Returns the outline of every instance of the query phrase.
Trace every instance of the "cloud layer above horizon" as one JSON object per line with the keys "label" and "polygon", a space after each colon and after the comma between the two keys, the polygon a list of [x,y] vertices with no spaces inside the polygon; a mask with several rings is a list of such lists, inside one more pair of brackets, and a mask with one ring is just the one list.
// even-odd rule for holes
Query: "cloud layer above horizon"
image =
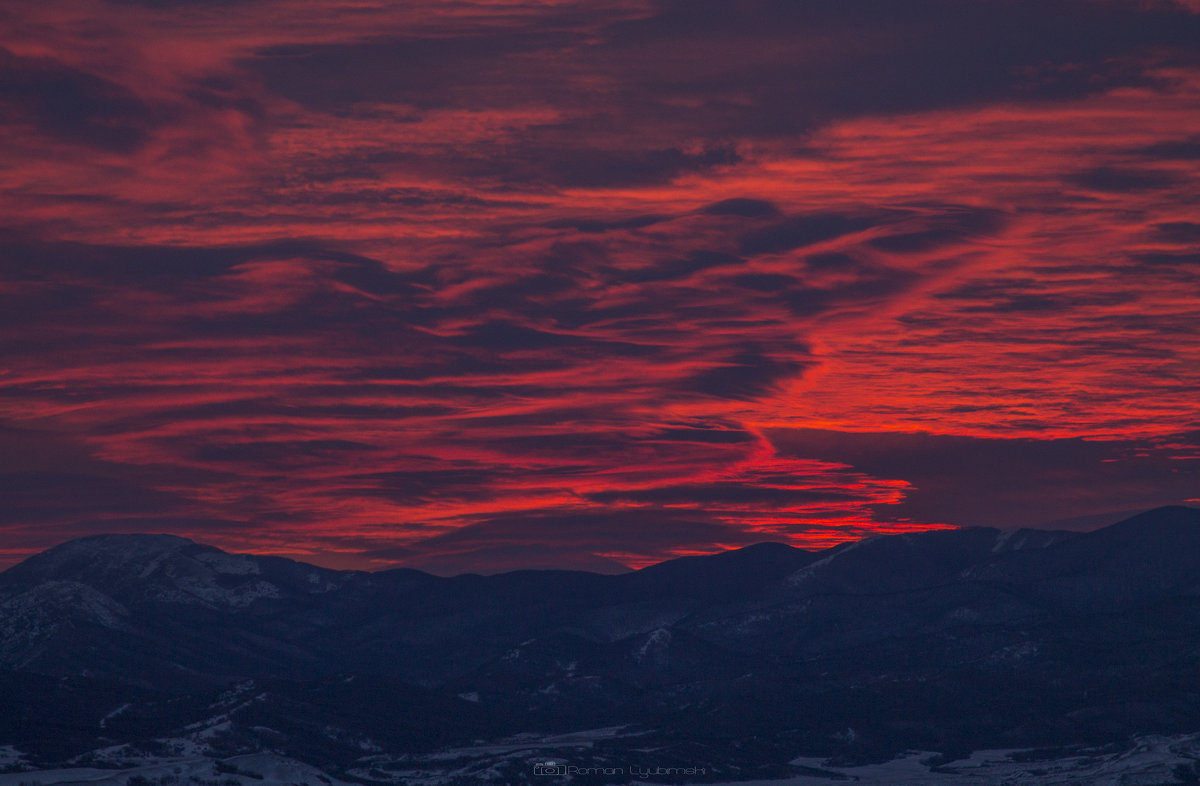
{"label": "cloud layer above horizon", "polygon": [[278,553],[340,567],[414,566],[439,572],[557,566],[611,571],[770,539],[821,547],[868,534],[967,524],[1011,526],[1179,502],[1200,497],[1200,4],[1109,0],[746,0],[470,0],[405,2],[110,0],[11,1],[0,18],[0,492],[0,564],[74,536],[105,531],[169,531],[230,548]]}

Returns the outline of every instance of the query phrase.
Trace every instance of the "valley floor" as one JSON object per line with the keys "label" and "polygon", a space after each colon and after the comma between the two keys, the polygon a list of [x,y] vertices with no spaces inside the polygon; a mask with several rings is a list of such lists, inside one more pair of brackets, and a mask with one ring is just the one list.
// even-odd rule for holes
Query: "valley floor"
{"label": "valley floor", "polygon": [[[932,767],[930,761],[936,754],[914,752],[882,764],[856,767],[832,767],[824,765],[821,759],[799,758],[791,763],[825,771],[826,775],[794,777],[780,781],[743,782],[738,786],[827,786],[844,778],[860,786],[992,786],[1152,786],[1190,782],[1179,780],[1175,774],[1176,767],[1186,767],[1190,772],[1200,756],[1200,734],[1174,737],[1144,737],[1130,749],[1118,752],[1084,749],[1041,753],[1024,750],[997,750],[977,751],[967,758]],[[831,774],[839,780],[830,781]]]}
{"label": "valley floor", "polygon": [[[829,786],[838,782],[866,786],[1148,786],[1194,783],[1200,760],[1200,734],[1169,737],[1147,735],[1127,749],[992,750],[978,751],[966,758],[947,762],[933,752],[911,752],[886,763],[849,767],[830,766],[821,758],[798,757],[791,764],[810,772],[776,780],[727,781],[695,780],[713,786]],[[82,767],[0,773],[0,786],[243,786],[351,786],[350,782],[334,777],[304,763],[276,754],[258,753],[219,759],[196,755],[125,762],[128,766],[116,768]],[[578,778],[538,771],[533,762],[569,767],[572,746],[580,753],[592,740],[586,734],[513,741],[509,744],[447,750],[405,763],[373,761],[370,766],[346,774],[356,782],[400,784],[407,786],[456,786],[467,783],[568,784]],[[670,777],[626,770],[623,774],[587,779],[587,783],[636,784],[680,782]],[[19,766],[19,751],[1,749],[0,766]],[[528,772],[515,772],[507,766],[524,759]],[[616,729],[596,730],[596,737],[610,737]]]}
{"label": "valley floor", "polygon": [[117,769],[87,767],[0,773],[0,786],[71,786],[76,783],[91,786],[252,786],[351,786],[323,773],[314,767],[289,758],[273,754],[251,754],[219,760],[203,757],[148,759],[133,766]]}

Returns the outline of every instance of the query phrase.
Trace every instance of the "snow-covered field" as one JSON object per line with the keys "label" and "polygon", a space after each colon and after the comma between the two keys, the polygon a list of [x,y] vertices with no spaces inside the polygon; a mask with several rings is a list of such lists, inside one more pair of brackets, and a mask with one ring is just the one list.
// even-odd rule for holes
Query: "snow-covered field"
{"label": "snow-covered field", "polygon": [[[1022,750],[980,750],[966,758],[934,766],[935,752],[911,752],[886,763],[853,767],[828,766],[821,758],[796,758],[792,764],[811,769],[813,773],[777,780],[727,781],[715,786],[828,786],[837,782],[866,786],[1152,786],[1188,782],[1177,780],[1176,769],[1182,765],[1193,771],[1200,759],[1200,734],[1186,736],[1141,738],[1133,748],[1118,752],[1095,749],[1079,749],[1054,755]],[[91,762],[111,761],[112,767],[81,767],[0,773],[0,786],[215,786],[354,786],[309,765],[274,753],[256,753],[216,759],[191,746],[175,747],[176,756],[134,760],[109,757],[104,751],[94,752]],[[428,756],[396,761],[383,756],[366,756],[347,776],[360,781],[426,786],[472,783],[571,783],[571,778],[535,772],[534,763],[552,761],[565,765],[601,740],[624,736],[620,727],[549,737],[527,735],[477,746],[449,749]],[[607,782],[619,785],[664,782],[664,778],[627,771],[624,776],[614,774]],[[0,769],[23,765],[20,751],[0,747]]]}
{"label": "snow-covered field", "polygon": [[1141,738],[1133,749],[1117,753],[1083,750],[1056,758],[1035,758],[1030,751],[1008,750],[977,751],[968,758],[953,761],[933,769],[925,763],[937,754],[914,752],[886,763],[857,767],[832,767],[824,765],[821,758],[798,758],[791,763],[820,770],[827,774],[794,777],[783,780],[740,782],[736,786],[829,786],[833,783],[852,783],[858,786],[1159,786],[1178,782],[1173,772],[1180,764],[1191,768],[1200,758],[1200,735]]}
{"label": "snow-covered field", "polygon": [[72,784],[86,784],[93,786],[351,786],[345,782],[332,778],[313,767],[291,759],[273,754],[250,754],[218,760],[207,758],[159,759],[145,761],[136,766],[119,769],[75,768],[18,772],[0,774],[0,786],[68,786]]}

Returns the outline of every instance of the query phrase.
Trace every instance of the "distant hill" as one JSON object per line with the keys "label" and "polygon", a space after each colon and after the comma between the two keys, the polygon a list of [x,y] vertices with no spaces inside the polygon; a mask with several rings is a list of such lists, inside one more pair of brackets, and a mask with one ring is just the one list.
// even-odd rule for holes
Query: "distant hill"
{"label": "distant hill", "polygon": [[1119,742],[1137,734],[1200,731],[1200,509],[1173,507],[1147,512],[1095,532],[965,529],[882,536],[813,553],[770,542],[713,556],[681,558],[623,575],[545,570],[442,578],[407,569],[370,573],[328,570],[280,558],[234,554],[169,535],[100,535],[64,543],[0,573],[0,692],[10,720],[0,722],[0,740],[52,761],[117,742],[135,744],[181,734],[212,718],[224,695],[245,695],[220,713],[222,734],[209,737],[232,751],[278,750],[321,767],[346,767],[364,755],[364,740],[390,756],[526,732],[560,734],[607,727],[626,727],[643,736],[590,748],[589,756],[613,755],[652,743],[680,758],[734,766],[741,777],[788,773],[787,761],[803,752],[855,762],[913,749],[949,752],[984,748]]}

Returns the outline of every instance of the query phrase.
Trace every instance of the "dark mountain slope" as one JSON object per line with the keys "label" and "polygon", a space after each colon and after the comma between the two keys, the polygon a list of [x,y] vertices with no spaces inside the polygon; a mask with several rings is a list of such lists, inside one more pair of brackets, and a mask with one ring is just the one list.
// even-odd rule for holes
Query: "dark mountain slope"
{"label": "dark mountain slope", "polygon": [[[713,556],[685,558],[616,577],[558,570],[444,578],[406,570],[369,573],[329,571],[281,559],[229,554],[170,536],[103,536],[66,543],[0,574],[0,666],[28,674],[87,675],[174,692],[174,700],[128,689],[143,729],[211,706],[200,698],[235,680],[253,679],[260,699],[239,709],[230,731],[231,750],[273,745],[254,728],[272,728],[325,762],[355,756],[373,723],[393,724],[396,734],[376,734],[391,751],[414,750],[525,731],[554,732],[631,724],[686,761],[700,747],[711,760],[773,760],[772,768],[803,750],[866,759],[910,748],[945,750],[1121,740],[1134,733],[1195,731],[1200,723],[1200,510],[1164,507],[1092,533],[967,529],[881,537],[813,554],[771,543]],[[87,723],[126,688],[92,680],[100,699],[65,700],[45,677],[29,683]],[[343,713],[345,701],[373,708],[361,723]],[[756,737],[754,756],[729,741]],[[403,718],[425,719],[426,735]],[[320,737],[325,728],[340,729],[331,741]]]}
{"label": "dark mountain slope", "polygon": [[751,597],[814,558],[811,553],[772,543],[711,557],[682,559],[620,577],[567,571],[523,571],[486,577],[470,575],[444,579],[408,569],[369,573],[331,571],[279,558],[231,554],[169,535],[102,535],[72,541],[35,556],[0,575],[0,665],[52,674],[91,674],[169,689],[187,689],[249,677],[310,678],[351,671],[431,683],[472,670],[528,639],[559,627],[606,642],[658,628],[702,607]]}

